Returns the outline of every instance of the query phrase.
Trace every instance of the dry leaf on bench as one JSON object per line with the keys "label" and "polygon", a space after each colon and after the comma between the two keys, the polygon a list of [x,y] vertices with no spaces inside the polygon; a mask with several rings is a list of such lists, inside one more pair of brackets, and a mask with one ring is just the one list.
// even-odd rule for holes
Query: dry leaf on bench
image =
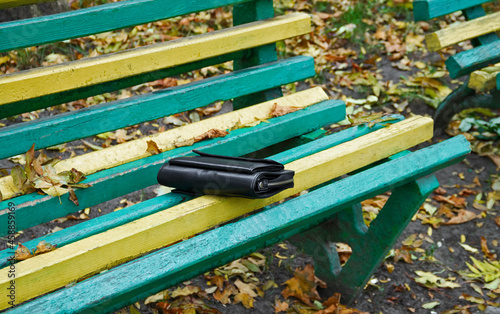
{"label": "dry leaf on bench", "polygon": [[146,151],[152,155],[160,154],[161,152],[162,151],[158,148],[157,143],[151,140],[150,140],[148,141],[147,142],[147,147]]}
{"label": "dry leaf on bench", "polygon": [[230,133],[226,131],[218,129],[212,129],[194,138],[194,141],[195,143],[206,139],[218,138],[219,137],[224,137]]}
{"label": "dry leaf on bench", "polygon": [[270,116],[273,117],[277,117],[281,116],[303,109],[303,108],[294,107],[286,106],[279,106],[276,102],[271,109]]}

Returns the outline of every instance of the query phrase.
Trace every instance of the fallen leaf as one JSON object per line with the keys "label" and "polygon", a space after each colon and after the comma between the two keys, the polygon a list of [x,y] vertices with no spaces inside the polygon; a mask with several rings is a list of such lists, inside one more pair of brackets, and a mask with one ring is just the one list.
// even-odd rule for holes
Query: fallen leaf
{"label": "fallen leaf", "polygon": [[434,274],[430,272],[426,272],[418,270],[414,272],[420,277],[415,277],[415,281],[424,285],[430,288],[436,288],[434,287],[445,288],[456,288],[461,287],[461,285],[441,277],[437,276]]}
{"label": "fallen leaf", "polygon": [[173,291],[170,295],[173,298],[175,298],[179,296],[186,296],[200,292],[200,288],[196,286],[187,285],[183,288],[179,287]]}
{"label": "fallen leaf", "polygon": [[466,210],[464,209],[460,209],[457,216],[456,216],[452,218],[447,222],[445,222],[442,224],[448,225],[452,225],[464,223],[472,220],[479,217],[476,214],[471,211]]}
{"label": "fallen leaf", "polygon": [[432,302],[426,303],[422,305],[422,308],[427,309],[432,309],[439,305],[440,303],[439,301],[436,301]]}
{"label": "fallen leaf", "polygon": [[257,295],[255,291],[257,287],[253,284],[251,283],[247,284],[238,279],[234,283],[237,288],[238,288],[240,292],[248,295],[251,297],[257,297]]}
{"label": "fallen leaf", "polygon": [[275,313],[284,312],[286,312],[288,310],[289,306],[290,305],[286,302],[285,301],[281,302],[281,301],[277,299],[276,298],[274,307]]}
{"label": "fallen leaf", "polygon": [[240,292],[242,293],[237,294],[234,299],[234,304],[240,303],[240,302],[242,303],[244,307],[248,309],[253,308],[253,301],[254,301],[253,297],[249,296],[248,294],[244,293]]}
{"label": "fallen leaf", "polygon": [[319,294],[316,289],[317,285],[316,280],[315,282],[314,267],[308,263],[303,270],[296,269],[294,277],[285,282],[286,288],[282,292],[283,297],[286,299],[291,296],[296,297],[309,306],[313,306],[312,300],[320,300]]}
{"label": "fallen leaf", "polygon": [[18,247],[15,252],[14,257],[15,260],[25,260],[29,258],[33,257],[33,256],[30,250],[25,246],[20,243],[18,243]]}
{"label": "fallen leaf", "polygon": [[474,248],[467,244],[463,243],[459,243],[459,245],[460,245],[467,251],[473,253],[477,253],[479,252],[478,249]]}
{"label": "fallen leaf", "polygon": [[161,152],[162,151],[158,148],[157,143],[152,140],[148,140],[147,143],[147,147],[146,151],[152,155],[160,154]]}
{"label": "fallen leaf", "polygon": [[277,117],[281,116],[303,109],[303,108],[287,106],[280,106],[276,103],[274,103],[274,104],[272,107],[269,115],[272,117]]}
{"label": "fallen leaf", "polygon": [[157,293],[148,297],[144,302],[145,305],[152,303],[156,303],[156,302],[164,300],[168,298],[168,290],[164,290]]}
{"label": "fallen leaf", "polygon": [[39,242],[36,247],[36,252],[35,250],[34,255],[36,255],[52,251],[56,249],[56,246],[46,242],[44,239],[43,241]]}
{"label": "fallen leaf", "polygon": [[487,242],[486,238],[483,236],[481,236],[481,248],[483,252],[487,258],[487,259],[492,260],[492,261],[496,259],[496,254],[494,254],[488,249]]}
{"label": "fallen leaf", "polygon": [[194,141],[195,143],[203,140],[221,137],[224,137],[230,133],[228,132],[223,130],[217,129],[212,129],[194,138]]}
{"label": "fallen leaf", "polygon": [[231,303],[230,299],[228,298],[232,295],[237,293],[236,289],[232,285],[228,285],[224,290],[218,290],[212,295],[214,299],[218,301],[223,304],[226,304]]}

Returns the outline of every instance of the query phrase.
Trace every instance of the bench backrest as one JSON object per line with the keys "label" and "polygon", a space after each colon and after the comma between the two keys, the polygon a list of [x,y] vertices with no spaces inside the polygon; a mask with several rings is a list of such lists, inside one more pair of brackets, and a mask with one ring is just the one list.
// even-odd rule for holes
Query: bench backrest
{"label": "bench backrest", "polygon": [[[0,129],[0,159],[24,153],[35,143],[36,150],[118,129],[211,104],[216,101],[233,100],[234,107],[238,108],[282,96],[280,87],[315,75],[313,58],[301,56],[277,61],[275,42],[310,32],[310,18],[306,13],[274,17],[273,0],[215,0],[205,1],[127,0],[69,12],[0,24],[0,52],[66,40],[73,38],[125,28],[136,25],[232,5],[234,27],[103,55],[46,67],[42,67],[0,76],[0,118],[7,117],[140,84],[234,60],[234,71],[194,82],[124,99],[104,103],[27,122],[10,125]],[[60,200],[47,200],[47,195],[30,194],[16,197],[19,209],[18,230],[39,224],[126,193],[154,184],[155,174],[162,159],[141,161],[125,166],[120,165],[145,157],[144,147],[131,143],[118,154],[116,149],[108,154],[102,153],[98,159],[74,158],[70,164],[87,175],[102,171],[92,177],[100,183],[108,180],[107,185],[100,190],[84,192],[79,207],[63,199],[64,206],[51,207]],[[0,191],[4,201],[0,203],[0,210],[8,208],[8,199],[17,195],[12,176],[0,178]],[[2,236],[7,233],[7,216],[5,212],[0,216]],[[308,95],[307,102],[324,101],[323,95]],[[158,142],[161,151],[176,148],[170,143]],[[149,174],[135,177],[129,182],[131,172],[139,173],[137,167]],[[69,166],[65,159],[56,166],[56,170]],[[34,210],[39,205],[47,210]]]}
{"label": "bench backrest", "polygon": [[500,57],[498,53],[500,45],[499,37],[495,32],[500,30],[500,12],[486,15],[485,11],[482,4],[494,1],[488,0],[417,0],[413,2],[414,14],[415,21],[423,21],[446,15],[461,10],[468,21],[464,23],[453,25],[441,30],[426,36],[426,42],[429,50],[434,51],[471,39],[475,47],[474,52],[468,51],[463,52],[449,58],[446,62],[451,77],[455,78],[500,61]]}

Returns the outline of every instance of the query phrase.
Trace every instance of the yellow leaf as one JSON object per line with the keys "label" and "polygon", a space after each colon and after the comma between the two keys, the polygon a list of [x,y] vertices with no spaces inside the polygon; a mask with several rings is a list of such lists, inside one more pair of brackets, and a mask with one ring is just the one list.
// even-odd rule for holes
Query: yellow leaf
{"label": "yellow leaf", "polygon": [[252,297],[245,293],[240,293],[236,295],[234,299],[234,303],[236,304],[241,302],[242,303],[244,307],[248,309],[253,308],[253,303],[254,299]]}

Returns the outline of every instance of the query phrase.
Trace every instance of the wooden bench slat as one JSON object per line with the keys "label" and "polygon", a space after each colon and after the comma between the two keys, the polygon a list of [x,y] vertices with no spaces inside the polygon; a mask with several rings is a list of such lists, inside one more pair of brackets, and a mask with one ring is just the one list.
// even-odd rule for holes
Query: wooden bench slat
{"label": "wooden bench slat", "polygon": [[490,91],[496,89],[497,85],[496,78],[500,71],[500,63],[496,63],[493,67],[489,67],[478,70],[471,73],[468,86],[473,89],[479,92],[485,92]]}
{"label": "wooden bench slat", "polygon": [[[139,139],[116,145],[99,151],[95,151],[58,162],[54,167],[57,173],[75,168],[87,175],[101,170],[108,169],[139,159],[150,156],[147,150],[147,141],[153,140],[161,151],[171,150],[184,143],[213,129],[230,130],[235,128],[271,118],[270,113],[274,104],[281,106],[289,106],[303,108],[329,99],[327,95],[319,86],[284,97],[259,104],[254,106],[231,112],[177,128],[172,129]],[[17,191],[11,176],[0,177],[0,190],[4,200],[11,198]]]}
{"label": "wooden bench slat", "polygon": [[[472,20],[486,15],[486,12],[482,6],[476,6],[463,10],[463,12],[467,20]],[[485,45],[498,40],[500,39],[496,33],[491,33],[476,38],[471,41],[474,46],[483,45]]]}
{"label": "wooden bench slat", "polygon": [[16,7],[34,4],[53,1],[55,0],[0,0],[0,9],[14,8]]}
{"label": "wooden bench slat", "polygon": [[[193,149],[203,149],[214,154],[243,155],[254,151],[312,131],[326,124],[337,122],[345,118],[345,105],[339,101],[326,101],[284,116],[270,119],[268,123],[262,123],[250,129],[244,128],[235,130],[225,137],[196,143],[192,146],[182,147],[156,155],[138,160],[88,176],[86,182],[92,184],[91,188],[77,190],[75,194],[79,197],[80,206],[75,205],[65,197],[60,198],[63,204],[59,204],[59,198],[35,193],[18,197],[13,200],[16,204],[16,228],[20,230],[58,218],[86,207],[92,206],[127,193],[134,191],[156,184],[156,174],[163,163],[169,158],[189,153]],[[5,235],[8,231],[8,199],[0,203],[0,234]],[[287,104],[282,100],[278,99],[274,101],[279,104]],[[246,145],[235,145],[239,140]],[[308,98],[304,101],[307,105]],[[3,226],[1,222],[7,222]]]}
{"label": "wooden bench slat", "polygon": [[500,51],[500,40],[486,45],[482,45],[471,50],[464,51],[448,58],[445,62],[447,68],[450,73],[450,78],[456,78],[496,63],[500,62],[500,54],[497,53]]}
{"label": "wooden bench slat", "polygon": [[494,1],[492,0],[456,0],[452,1],[448,0],[414,0],[413,3],[413,7],[414,17],[415,21],[426,21],[431,19],[449,14],[457,11],[465,9],[485,3]]}
{"label": "wooden bench slat", "polygon": [[126,99],[94,106],[75,111],[57,115],[46,119],[17,124],[0,129],[0,146],[10,148],[0,151],[0,159],[27,152],[34,142],[37,150],[43,148],[129,126],[146,121],[208,105],[213,102],[221,100],[226,100],[298,81],[315,75],[313,58],[300,56],[225,74],[184,85]]}
{"label": "wooden bench slat", "polygon": [[[196,237],[157,251],[72,286],[55,292],[9,311],[8,314],[47,311],[78,311],[101,312],[109,310],[116,310],[179,283],[255,251],[263,247],[271,245],[319,223],[332,216],[337,211],[379,194],[410,181],[432,173],[462,159],[470,151],[468,143],[463,136],[458,136],[347,178],[330,184],[322,188],[236,222],[207,232]],[[123,290],[117,294],[114,288],[119,286]],[[431,178],[426,181],[436,185],[436,180]]]}
{"label": "wooden bench slat", "polygon": [[[31,241],[22,244],[30,249],[35,249],[37,244],[43,240],[53,245],[60,247],[92,235],[96,234],[157,212],[163,208],[168,208],[174,206],[192,198],[191,196],[172,193],[154,198],[122,209],[118,212],[112,212],[103,216],[95,218],[67,228],[54,233],[43,236]],[[402,121],[404,117],[397,115],[391,115],[392,120],[378,123],[371,127],[364,125],[357,126],[342,131],[333,135],[326,136],[317,140],[286,151],[269,158],[285,164],[307,156],[328,148],[332,147],[383,128],[390,124]],[[0,268],[7,265],[12,254],[12,249],[7,249],[0,252]],[[247,144],[240,140],[237,141],[242,145]],[[254,132],[255,136],[260,136],[260,134]],[[315,117],[307,117],[312,120]],[[302,119],[302,123],[308,120]],[[277,132],[274,128],[272,132]],[[329,112],[321,111],[327,114]],[[301,124],[294,124],[298,126]]]}
{"label": "wooden bench slat", "polygon": [[441,49],[461,42],[466,40],[475,38],[484,35],[495,32],[500,29],[500,12],[497,12],[465,22],[449,26],[433,33],[426,35],[426,42],[427,48],[431,51],[436,51]]}
{"label": "wooden bench slat", "polygon": [[[431,138],[433,131],[433,121],[429,118],[416,116],[348,142],[287,164],[285,168],[295,171],[295,187],[284,191],[275,196],[265,199],[247,199],[227,197],[203,196],[124,225],[73,243],[48,253],[34,257],[16,264],[16,301],[20,302],[56,289],[73,281],[135,257],[144,253],[188,237],[221,223],[230,220],[327,181],[416,145]],[[7,275],[8,267],[0,270],[0,289],[7,290],[10,281]],[[0,299],[0,309],[7,308],[9,299],[5,293]]]}
{"label": "wooden bench slat", "polygon": [[192,13],[245,2],[249,0],[207,0],[203,1],[195,0],[172,1],[168,0],[127,0],[58,14],[4,23],[0,24],[0,52],[66,40],[71,38],[75,38],[133,26]]}
{"label": "wooden bench slat", "polygon": [[53,106],[72,101],[86,98],[91,96],[98,95],[153,81],[200,69],[208,66],[220,64],[229,61],[240,58],[244,55],[244,51],[241,51],[232,53],[186,64],[177,66],[172,68],[163,69],[143,74],[136,75],[113,81],[57,93],[24,100],[12,103],[0,105],[0,119],[13,116],[19,114]]}
{"label": "wooden bench slat", "polygon": [[310,17],[306,14],[296,13],[234,27],[229,29],[220,30],[192,37],[184,38],[138,48],[127,51],[85,59],[63,64],[35,69],[7,75],[0,77],[0,104],[4,104],[87,86],[170,67],[245,49],[271,43],[310,32]]}

